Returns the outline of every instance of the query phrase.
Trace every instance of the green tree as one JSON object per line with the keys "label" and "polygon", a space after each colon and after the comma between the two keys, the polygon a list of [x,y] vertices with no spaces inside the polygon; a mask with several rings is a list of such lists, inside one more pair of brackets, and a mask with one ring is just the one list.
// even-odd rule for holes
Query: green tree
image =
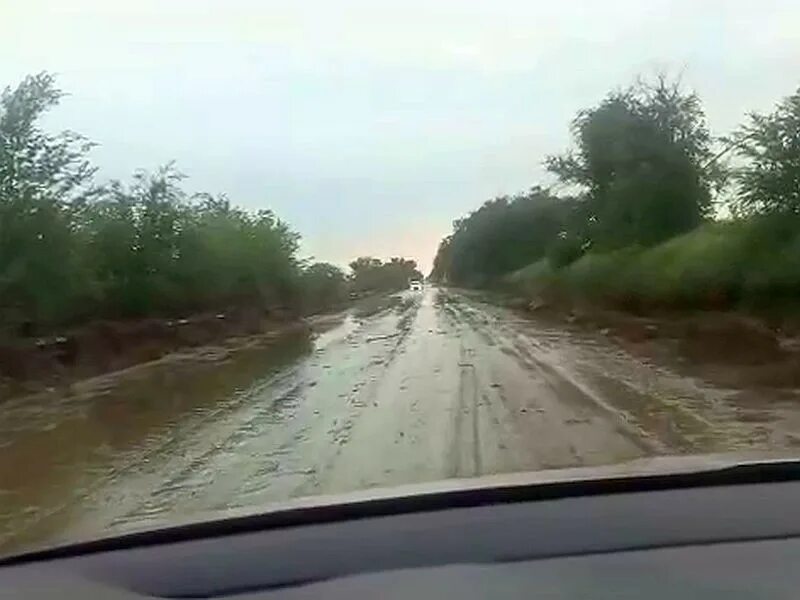
{"label": "green tree", "polygon": [[[206,201],[201,208],[199,232],[204,242],[203,262],[225,285],[217,292],[226,302],[236,304],[257,304],[265,306],[285,306],[296,301],[298,280],[300,266],[296,256],[301,237],[271,211],[266,210],[250,213],[230,206],[225,197],[212,202]],[[199,282],[208,281],[206,273]]]}
{"label": "green tree", "polygon": [[49,134],[38,125],[43,114],[63,98],[51,75],[45,73],[25,78],[15,89],[7,88],[0,97],[0,333],[31,335],[100,317],[117,318],[184,315],[199,311],[239,309],[297,313],[303,310],[320,310],[347,299],[350,287],[378,291],[404,288],[410,278],[421,276],[414,261],[397,257],[385,262],[367,257],[354,261],[350,279],[336,266],[325,263],[304,264],[297,258],[300,236],[270,210],[248,211],[233,206],[226,196],[190,195],[182,188],[183,177],[171,163],[153,172],[137,171],[129,182],[113,181],[99,188],[93,184],[94,169],[87,158],[92,144],[76,133]]}
{"label": "green tree", "polygon": [[314,312],[340,303],[346,300],[348,287],[346,275],[342,269],[329,263],[317,262],[306,266],[302,271],[301,278],[302,296],[304,300],[304,306],[307,311]]}
{"label": "green tree", "polygon": [[352,286],[355,291],[381,291],[398,290],[406,287],[411,279],[422,279],[423,275],[418,270],[417,263],[413,260],[395,257],[386,262],[373,257],[359,257],[350,263],[352,274]]}
{"label": "green tree", "polygon": [[564,155],[548,157],[545,166],[565,183],[576,185],[586,190],[587,207],[578,237],[585,238],[592,247],[612,248],[635,244],[651,245],[696,227],[711,210],[711,188],[721,175],[712,159],[711,142],[700,100],[696,94],[683,92],[678,82],[670,82],[663,76],[650,83],[642,82],[626,90],[609,94],[597,107],[581,111],[573,122],[573,133],[577,149]]}
{"label": "green tree", "polygon": [[66,131],[53,136],[40,128],[38,122],[45,113],[59,102],[63,94],[55,85],[53,75],[42,73],[27,77],[15,88],[6,88],[0,97],[0,323],[8,327],[29,327],[34,323],[53,323],[74,317],[85,308],[85,296],[90,287],[76,228],[76,215],[82,211],[92,194],[91,182],[94,171],[86,156],[92,145],[78,134]]}
{"label": "green tree", "polygon": [[451,234],[441,240],[434,258],[431,272],[429,276],[431,280],[441,283],[449,283],[449,274],[452,262],[451,244],[452,244],[453,235]]}
{"label": "green tree", "polygon": [[736,133],[733,139],[739,154],[746,162],[733,175],[738,188],[737,205],[746,213],[789,213],[800,216],[800,88],[795,93],[782,100],[773,112],[765,115],[752,113],[748,116],[748,120]]}
{"label": "green tree", "polygon": [[181,306],[180,266],[181,252],[180,237],[184,235],[187,211],[186,198],[179,184],[182,177],[170,164],[151,174],[141,171],[136,173],[130,185],[115,180],[104,191],[100,199],[89,208],[86,219],[86,237],[95,279],[99,286],[106,311],[117,316],[137,316],[170,312]]}
{"label": "green tree", "polygon": [[454,233],[443,241],[434,260],[433,278],[461,285],[483,285],[504,274],[522,267],[543,257],[566,229],[579,205],[571,198],[561,199],[552,195],[545,188],[535,187],[527,193],[511,197],[502,197],[488,201],[465,218],[454,221]]}

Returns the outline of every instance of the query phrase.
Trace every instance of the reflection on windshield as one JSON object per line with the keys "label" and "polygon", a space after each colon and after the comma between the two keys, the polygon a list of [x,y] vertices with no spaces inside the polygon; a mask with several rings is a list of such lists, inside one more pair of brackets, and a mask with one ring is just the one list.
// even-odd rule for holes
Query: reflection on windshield
{"label": "reflection on windshield", "polygon": [[[545,8],[510,2],[468,9],[456,3],[342,12],[322,3],[265,7],[210,1],[217,13],[145,2],[111,8],[75,0],[7,10],[20,33],[0,59],[6,87],[0,105],[0,548],[4,553],[240,509],[258,510],[291,498],[503,473],[613,464],[650,456],[766,450],[795,455],[800,447],[800,198],[800,90],[784,74],[797,71],[798,40],[778,33],[760,44],[718,14],[685,2],[647,11],[634,2],[620,14],[577,0]],[[730,10],[756,30],[779,32],[800,15],[789,1],[764,14],[743,6]],[[588,74],[584,57],[602,55],[605,62]],[[677,38],[696,62],[674,53]],[[641,64],[657,50],[658,70]],[[697,30],[680,26],[689,14]],[[728,43],[708,43],[710,32]]]}

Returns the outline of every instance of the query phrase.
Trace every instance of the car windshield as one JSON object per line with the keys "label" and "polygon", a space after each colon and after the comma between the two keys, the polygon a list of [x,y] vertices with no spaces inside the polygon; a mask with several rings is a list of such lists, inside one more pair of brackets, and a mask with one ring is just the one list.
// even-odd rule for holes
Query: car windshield
{"label": "car windshield", "polygon": [[798,1],[479,1],[29,0],[0,6],[0,309],[0,554],[243,512],[257,512],[294,499],[500,474],[609,465],[656,456],[765,452],[795,457],[800,449],[800,20]]}

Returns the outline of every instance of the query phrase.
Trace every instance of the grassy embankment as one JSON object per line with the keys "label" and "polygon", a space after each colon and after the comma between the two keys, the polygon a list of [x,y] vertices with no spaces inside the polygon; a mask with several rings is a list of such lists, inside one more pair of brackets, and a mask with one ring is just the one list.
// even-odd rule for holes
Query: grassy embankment
{"label": "grassy embankment", "polygon": [[592,302],[603,306],[640,312],[651,310],[725,310],[768,311],[772,314],[800,313],[800,228],[797,217],[760,217],[746,220],[710,223],[651,248],[630,247],[609,252],[589,252],[571,264],[559,269],[553,268],[546,258],[501,278],[503,287],[527,296]]}

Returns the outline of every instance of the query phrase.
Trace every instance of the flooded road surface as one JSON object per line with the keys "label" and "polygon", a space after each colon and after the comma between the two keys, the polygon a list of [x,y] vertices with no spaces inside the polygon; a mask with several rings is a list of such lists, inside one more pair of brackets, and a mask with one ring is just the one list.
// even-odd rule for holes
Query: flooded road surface
{"label": "flooded road surface", "polygon": [[351,310],[310,330],[298,327],[271,341],[236,350],[208,349],[79,385],[68,395],[53,394],[5,403],[0,418],[0,546],[5,549],[112,533],[217,510],[253,508],[294,497],[493,473],[612,463],[649,455],[786,447],[795,444],[800,421],[796,398],[761,408],[759,419],[746,418],[733,390],[718,389],[634,358],[597,335],[542,324],[456,292],[430,288],[422,292],[404,292],[393,305],[368,316]]}

